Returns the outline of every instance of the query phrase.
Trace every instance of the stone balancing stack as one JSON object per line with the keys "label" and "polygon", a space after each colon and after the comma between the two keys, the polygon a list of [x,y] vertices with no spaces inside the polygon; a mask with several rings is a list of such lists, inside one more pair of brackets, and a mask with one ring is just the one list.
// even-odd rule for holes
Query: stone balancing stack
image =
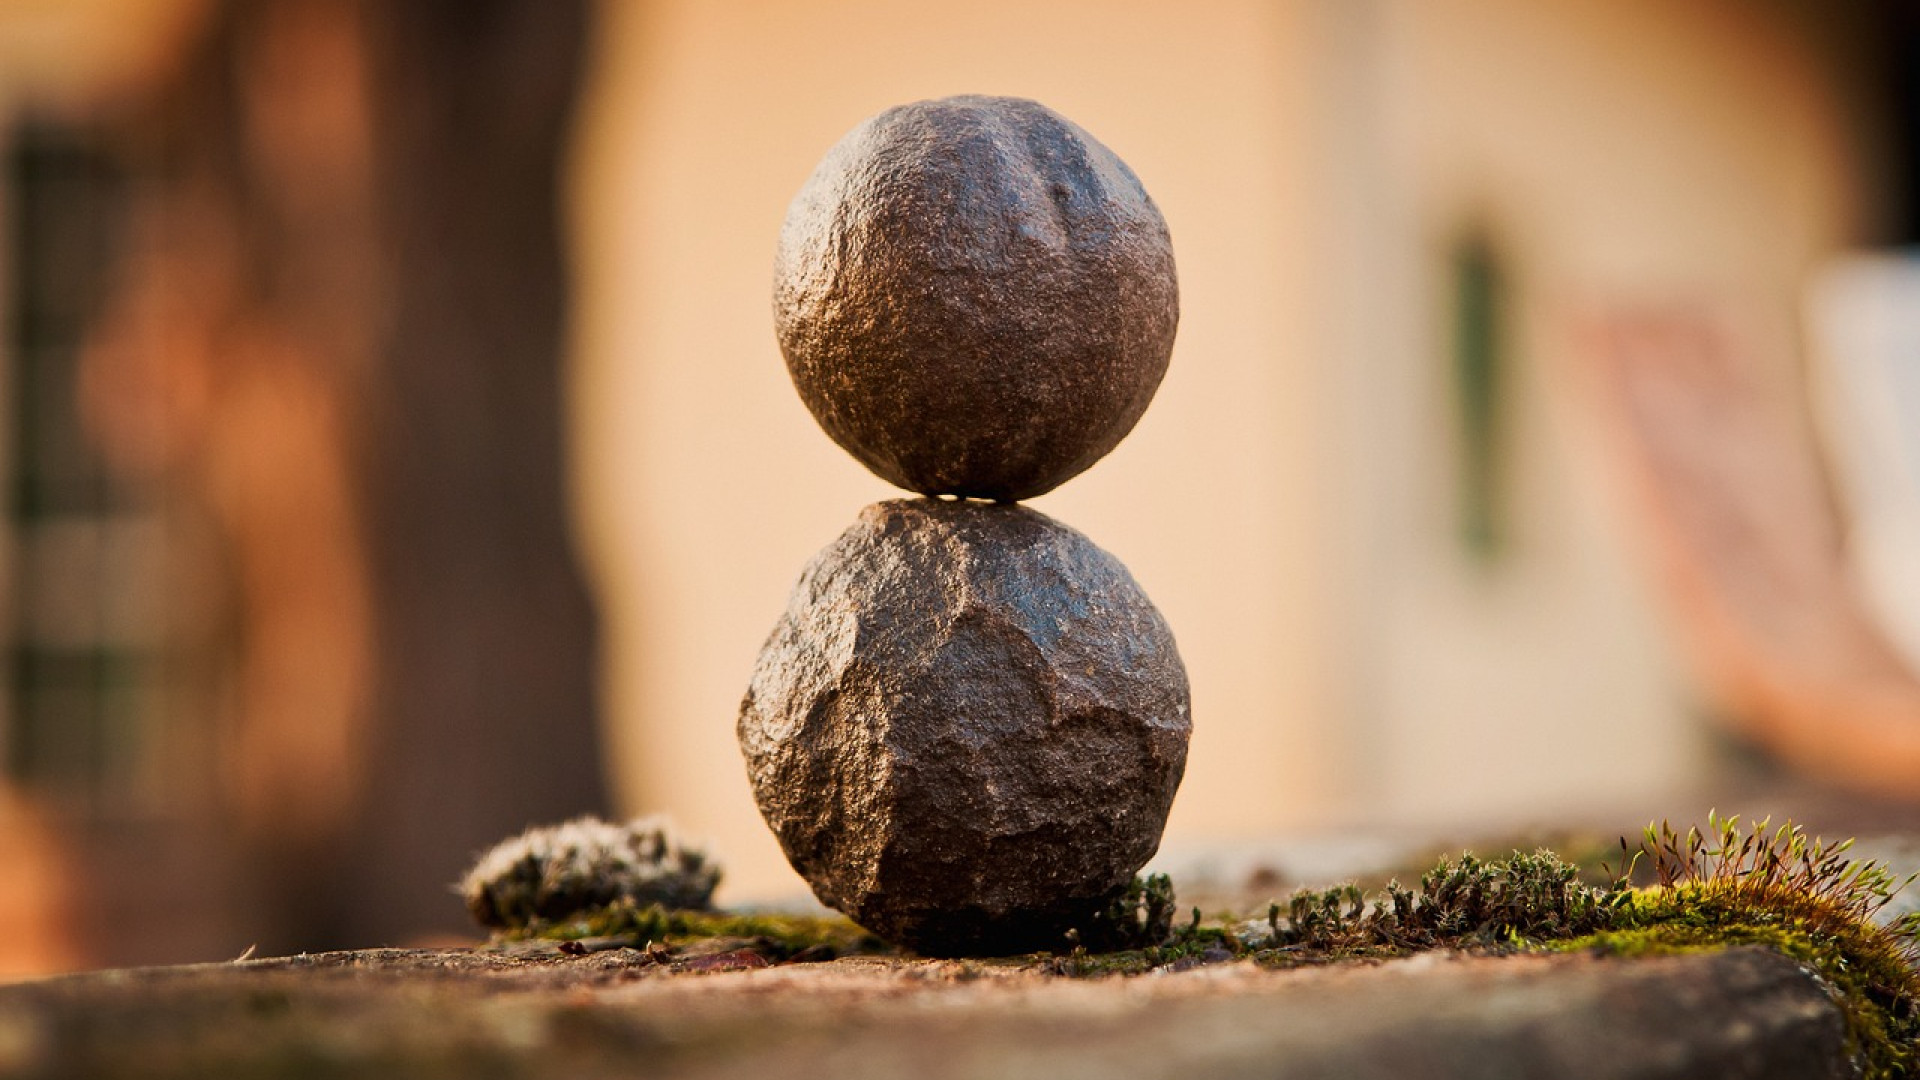
{"label": "stone balancing stack", "polygon": [[780,237],[775,272],[775,326],[796,390],[828,435],[879,476],[925,497],[876,503],[807,566],[758,661],[737,727],[758,804],[790,861],[822,900],[882,937],[927,955],[990,955],[1057,947],[1092,922],[1155,851],[1184,766],[1190,730],[1188,680],[1167,625],[1124,567],[1078,532],[1015,502],[1050,490],[1094,464],[1135,425],[1165,373],[1177,323],[1177,290],[1170,241],[1161,215],[1126,164],[1081,129],[1038,103],[1011,98],[959,97],[896,107],[861,124],[829,152],[793,202]]}

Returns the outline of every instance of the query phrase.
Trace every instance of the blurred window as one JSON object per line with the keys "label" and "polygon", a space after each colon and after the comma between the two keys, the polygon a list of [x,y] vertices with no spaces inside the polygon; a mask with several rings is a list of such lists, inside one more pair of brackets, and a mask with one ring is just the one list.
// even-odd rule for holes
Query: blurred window
{"label": "blurred window", "polygon": [[150,792],[149,758],[156,716],[161,530],[155,498],[110,473],[82,430],[76,387],[82,343],[105,302],[126,199],[127,177],[85,128],[43,120],[24,120],[6,132],[4,148],[5,238],[5,378],[0,383],[0,460],[9,481],[8,526],[0,537],[5,589],[0,619],[6,657],[4,766],[7,778],[66,809],[89,812],[124,810]]}
{"label": "blurred window", "polygon": [[1504,553],[1509,539],[1505,488],[1507,404],[1510,376],[1504,338],[1507,293],[1506,276],[1497,250],[1485,232],[1471,227],[1462,232],[1450,251],[1452,314],[1451,382],[1458,437],[1458,455],[1456,519],[1462,546],[1478,562],[1492,564]]}

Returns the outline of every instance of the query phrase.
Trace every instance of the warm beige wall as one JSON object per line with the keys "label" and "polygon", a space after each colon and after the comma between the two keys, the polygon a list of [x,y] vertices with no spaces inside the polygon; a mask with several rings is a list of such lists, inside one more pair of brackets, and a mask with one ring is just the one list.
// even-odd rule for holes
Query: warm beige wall
{"label": "warm beige wall", "polygon": [[207,0],[0,0],[0,111],[15,97],[30,101],[34,108],[67,107],[110,100],[115,93],[135,91],[174,55],[207,6]]}
{"label": "warm beige wall", "polygon": [[[1701,707],[1680,671],[1635,564],[1573,381],[1577,321],[1621,304],[1703,303],[1724,308],[1784,380],[1791,380],[1792,314],[1804,272],[1846,239],[1861,199],[1836,94],[1807,49],[1758,3],[1642,0],[1412,0],[1381,5],[1374,44],[1381,148],[1370,164],[1385,177],[1372,217],[1385,325],[1363,368],[1386,413],[1406,421],[1384,439],[1394,458],[1360,486],[1375,503],[1379,572],[1355,590],[1374,613],[1370,645],[1380,653],[1374,693],[1381,805],[1389,816],[1512,816],[1595,805],[1630,814],[1681,789],[1713,798],[1693,714]],[[1509,254],[1515,297],[1514,557],[1496,575],[1473,574],[1449,545],[1451,432],[1443,409],[1445,304],[1438,254],[1449,230],[1483,214]]]}
{"label": "warm beige wall", "polygon": [[894,103],[961,92],[1016,94],[1048,102],[1114,148],[1138,173],[1168,218],[1179,262],[1184,313],[1169,376],[1138,430],[1107,460],[1035,506],[1082,530],[1127,562],[1174,627],[1193,679],[1196,734],[1172,832],[1256,831],[1299,819],[1330,794],[1315,636],[1319,556],[1307,508],[1315,503],[1312,396],[1301,388],[1314,355],[1300,326],[1311,254],[1297,239],[1310,208],[1290,174],[1306,99],[1293,54],[1304,44],[1275,5],[1249,0],[1182,5],[1096,2],[930,5],[854,0],[803,4],[666,0],[605,5],[600,75],[578,164],[583,275],[577,388],[581,500],[591,561],[608,606],[608,692],[617,768],[633,809],[666,809],[729,859],[734,897],[798,889],[752,804],[734,740],[734,715],[755,655],[803,564],[871,502],[894,494],[831,444],[796,399],[773,341],[769,310],[770,254],[787,203],[820,155],[857,121]]}

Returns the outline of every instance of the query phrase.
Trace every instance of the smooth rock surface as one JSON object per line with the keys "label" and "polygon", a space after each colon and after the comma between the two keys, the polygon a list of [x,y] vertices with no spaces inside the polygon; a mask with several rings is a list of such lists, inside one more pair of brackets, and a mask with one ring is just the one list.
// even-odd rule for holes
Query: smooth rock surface
{"label": "smooth rock surface", "polygon": [[1037,102],[970,95],[900,106],[867,120],[831,149],[793,201],[780,236],[774,276],[774,313],[779,341],[799,395],[831,437],[882,478],[913,491],[1012,501],[1041,494],[1089,467],[1132,430],[1164,376],[1178,318],[1177,286],[1169,234],[1157,208],[1128,167],[1087,133]]}
{"label": "smooth rock surface", "polygon": [[1168,627],[1122,565],[1079,533],[1022,506],[920,499],[877,503],[807,567],[762,653],[742,706],[738,730],[758,804],[792,863],[821,899],[883,937],[930,955],[1006,953],[1058,945],[1154,854],[1184,766],[1190,727],[1187,679]]}

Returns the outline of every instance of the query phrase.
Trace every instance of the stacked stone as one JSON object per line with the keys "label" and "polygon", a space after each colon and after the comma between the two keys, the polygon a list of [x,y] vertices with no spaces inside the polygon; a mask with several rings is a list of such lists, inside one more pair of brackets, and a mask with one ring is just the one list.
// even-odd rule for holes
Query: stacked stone
{"label": "stacked stone", "polygon": [[1177,285],[1165,221],[1128,167],[1079,127],[1031,100],[964,96],[897,107],[861,124],[829,152],[793,202],[780,237],[775,274],[775,326],[796,389],[827,434],[883,479],[926,497],[877,503],[808,565],[759,659],[737,725],[758,805],[792,864],[822,900],[883,937],[928,955],[991,955],[1060,946],[1097,915],[1154,853],[1184,767],[1190,726],[1187,676],[1165,622],[1122,565],[1079,533],[1015,502],[1046,492],[1088,468],[1132,429],[1164,376],[1177,324]]}

